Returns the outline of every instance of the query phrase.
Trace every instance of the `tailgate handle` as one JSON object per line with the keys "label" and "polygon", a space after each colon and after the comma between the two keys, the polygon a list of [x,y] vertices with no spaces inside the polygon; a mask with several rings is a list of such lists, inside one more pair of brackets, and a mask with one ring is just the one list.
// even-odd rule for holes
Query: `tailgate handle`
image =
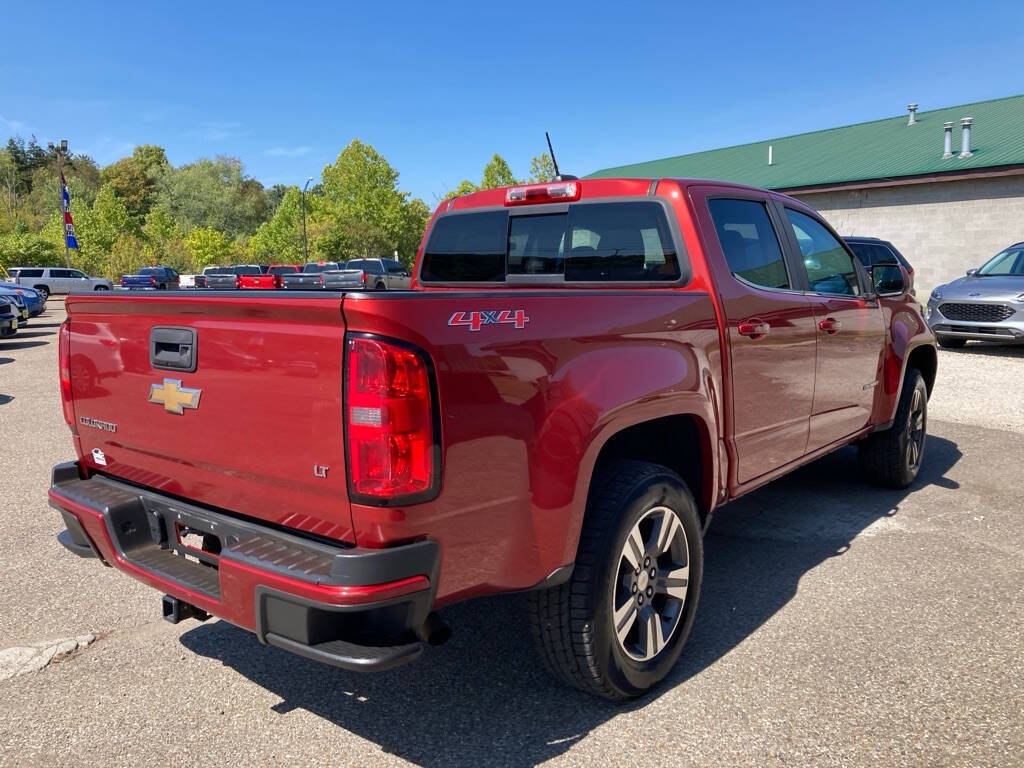
{"label": "tailgate handle", "polygon": [[196,368],[196,362],[197,334],[195,329],[178,327],[152,327],[150,337],[150,363],[153,368],[182,372],[194,372]]}

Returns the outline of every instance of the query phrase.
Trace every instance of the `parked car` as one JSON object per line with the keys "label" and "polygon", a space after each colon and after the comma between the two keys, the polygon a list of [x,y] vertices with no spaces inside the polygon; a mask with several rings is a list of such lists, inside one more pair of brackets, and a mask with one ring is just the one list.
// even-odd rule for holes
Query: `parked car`
{"label": "parked car", "polygon": [[868,269],[877,264],[885,264],[898,263],[904,268],[910,277],[911,295],[916,295],[914,284],[915,272],[913,267],[897,248],[889,241],[874,237],[856,236],[845,236],[844,239],[864,267]]}
{"label": "parked car", "polygon": [[232,290],[237,289],[238,285],[237,276],[233,267],[227,266],[204,267],[203,276],[205,279],[205,288],[212,290]]}
{"label": "parked car", "polygon": [[[888,487],[905,488],[918,476],[926,450],[927,402],[936,376],[936,345],[899,265],[880,265],[868,273],[823,219],[796,198],[728,183],[680,180],[598,179],[479,191],[441,204],[429,222],[417,264],[417,290],[393,295],[364,290],[271,301],[249,294],[227,304],[197,291],[158,308],[139,296],[71,296],[60,334],[62,403],[78,457],[53,469],[49,499],[67,524],[60,541],[73,553],[100,559],[163,592],[162,613],[171,622],[214,614],[256,633],[261,642],[350,670],[386,669],[412,660],[450,634],[435,608],[486,594],[530,590],[529,614],[538,648],[562,680],[612,700],[642,695],[672,672],[693,623],[703,576],[702,535],[715,508],[832,451],[856,443],[864,476]],[[76,398],[69,350],[94,363],[104,393]],[[115,361],[149,349],[149,368]],[[101,330],[117,342],[111,349],[90,342]]]}
{"label": "parked car", "polygon": [[966,276],[934,289],[927,302],[927,320],[941,347],[962,348],[968,340],[977,340],[1016,343],[1024,343],[1024,241],[1013,245],[1002,251],[979,268],[967,270]]}
{"label": "parked car", "polygon": [[179,289],[197,289],[207,287],[206,282],[205,275],[199,274],[179,274]]}
{"label": "parked car", "polygon": [[18,309],[10,298],[6,296],[0,296],[0,338],[5,338],[15,335],[19,327],[20,321],[20,314]]}
{"label": "parked car", "polygon": [[23,299],[27,307],[30,317],[35,317],[41,315],[45,309],[45,301],[40,293],[34,289],[11,282],[0,282],[0,292],[12,291]]}
{"label": "parked car", "polygon": [[408,290],[410,286],[410,271],[399,262],[391,259],[357,259],[347,262],[346,269],[360,269],[365,273],[364,284],[368,289],[381,290]]}
{"label": "parked car", "polygon": [[66,294],[75,291],[94,291],[111,290],[112,282],[106,278],[90,277],[80,270],[63,268],[35,267],[16,267],[10,269],[9,273],[19,285],[30,287],[39,292],[44,301],[52,294]]}
{"label": "parked car", "polygon": [[10,289],[0,288],[0,295],[14,305],[20,324],[27,324],[30,317],[30,313],[25,299],[14,290]]}
{"label": "parked car", "polygon": [[281,288],[288,290],[337,290],[358,289],[364,287],[364,273],[360,270],[348,270],[342,262],[315,262],[304,265],[301,273],[289,273],[281,276]]}
{"label": "parked car", "polygon": [[179,288],[180,280],[179,274],[172,268],[164,266],[153,266],[141,268],[136,275],[123,275],[120,283],[122,287],[132,290],[173,290]]}

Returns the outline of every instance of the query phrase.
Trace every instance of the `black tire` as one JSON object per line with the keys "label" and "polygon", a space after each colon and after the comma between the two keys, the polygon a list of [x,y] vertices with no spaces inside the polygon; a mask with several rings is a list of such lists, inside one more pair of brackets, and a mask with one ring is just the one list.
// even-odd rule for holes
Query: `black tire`
{"label": "black tire", "polygon": [[887,487],[897,489],[906,488],[915,480],[922,464],[926,446],[928,393],[923,377],[917,369],[908,367],[893,424],[887,430],[870,435],[858,444],[858,459],[862,474],[869,481]]}
{"label": "black tire", "polygon": [[[691,628],[700,592],[703,560],[701,529],[696,503],[681,477],[664,466],[634,461],[618,461],[602,470],[603,482],[592,489],[580,539],[573,574],[568,583],[529,594],[530,623],[535,644],[548,669],[563,682],[589,693],[612,700],[623,700],[645,694],[667,676],[679,658]],[[623,578],[633,579],[632,570],[621,571],[627,540],[632,531],[660,509],[672,510],[685,535],[673,556],[685,552],[688,579],[669,579],[667,570],[660,572],[659,581],[649,581],[644,566],[643,587],[660,585],[661,581],[685,587],[683,598],[677,601],[675,618],[660,650],[647,660],[633,659],[616,633],[614,615],[632,601]],[[636,608],[635,631],[650,627],[640,608]],[[656,594],[648,602],[646,611],[652,612],[659,598],[673,600]],[[616,608],[616,595],[625,595],[621,608]],[[656,559],[651,565],[661,568],[662,562]]]}
{"label": "black tire", "polygon": [[380,291],[386,290],[386,285],[382,282],[378,282],[375,286],[375,290]]}
{"label": "black tire", "polygon": [[44,302],[47,300],[50,294],[49,288],[45,285],[38,285],[33,288],[39,292]]}
{"label": "black tire", "polygon": [[108,290],[108,287],[103,285],[98,285],[94,287],[94,291],[104,291]]}
{"label": "black tire", "polygon": [[938,336],[937,339],[938,345],[943,348],[952,349],[958,349],[963,348],[966,344],[966,339],[955,337],[946,337]]}

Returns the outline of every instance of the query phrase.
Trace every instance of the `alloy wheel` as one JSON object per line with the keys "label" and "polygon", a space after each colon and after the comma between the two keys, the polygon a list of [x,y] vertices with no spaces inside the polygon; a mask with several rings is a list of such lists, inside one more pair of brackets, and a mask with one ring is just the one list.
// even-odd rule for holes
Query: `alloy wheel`
{"label": "alloy wheel", "polygon": [[925,427],[924,398],[920,389],[916,387],[913,392],[908,419],[906,439],[906,460],[909,470],[916,470],[922,462],[925,437]]}
{"label": "alloy wheel", "polygon": [[689,585],[689,551],[685,530],[677,514],[668,507],[658,506],[647,511],[631,529],[621,550],[612,599],[614,630],[620,647],[629,658],[641,662],[651,661],[668,645],[681,622]]}

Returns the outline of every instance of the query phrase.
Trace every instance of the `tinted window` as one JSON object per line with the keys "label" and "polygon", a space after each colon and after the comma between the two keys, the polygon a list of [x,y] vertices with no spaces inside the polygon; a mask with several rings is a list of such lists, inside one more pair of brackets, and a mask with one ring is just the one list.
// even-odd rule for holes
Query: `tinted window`
{"label": "tinted window", "polygon": [[332,262],[322,264],[306,264],[303,268],[303,273],[321,273],[327,271],[332,271],[340,269],[339,264]]}
{"label": "tinted window", "polygon": [[720,244],[728,265],[733,274],[754,285],[776,289],[787,289],[791,286],[779,242],[764,203],[756,201],[735,199],[712,199],[707,202]]}
{"label": "tinted window", "polygon": [[262,272],[259,266],[237,266],[233,268],[234,275],[260,275]]}
{"label": "tinted window", "polygon": [[506,241],[508,232],[508,212],[504,210],[442,216],[435,221],[424,255],[421,270],[421,277],[424,281],[487,282],[501,282],[505,276]]}
{"label": "tinted window", "polygon": [[680,275],[675,249],[661,204],[644,202],[640,203],[614,203],[573,206],[570,210],[570,248],[566,256],[565,279],[575,281],[626,281],[677,280]]}
{"label": "tinted window", "polygon": [[163,277],[166,271],[162,268],[156,267],[154,268],[143,268],[139,270],[138,274],[141,275]]}
{"label": "tinted window", "polygon": [[384,274],[383,266],[379,260],[370,259],[364,260],[362,268],[364,272],[371,274]]}
{"label": "tinted window", "polygon": [[978,274],[982,276],[1024,276],[1024,248],[1017,246],[1009,249],[999,254],[979,269]]}
{"label": "tinted window", "polygon": [[405,273],[406,271],[405,267],[399,262],[392,260],[384,260],[385,266],[389,274],[401,275]]}
{"label": "tinted window", "polygon": [[77,278],[85,278],[86,276],[84,273],[78,270],[71,270],[70,273],[72,277]]}
{"label": "tinted window", "polygon": [[563,251],[567,214],[551,214],[545,215],[512,217],[509,223],[507,266],[508,274],[560,274],[564,272]]}
{"label": "tinted window", "polygon": [[506,210],[440,217],[436,222],[427,245],[421,278],[425,281],[502,281],[506,274],[517,275],[563,275],[566,281],[642,281],[675,280],[681,277],[674,245],[662,205],[652,202],[573,204],[566,213],[509,216]]}
{"label": "tinted window", "polygon": [[293,274],[300,270],[294,266],[273,266],[269,268],[269,273],[273,275]]}
{"label": "tinted window", "polygon": [[233,275],[234,273],[231,267],[209,267],[204,269],[204,274],[211,275],[222,274]]}
{"label": "tinted window", "polygon": [[62,269],[50,269],[50,278],[69,278],[73,275],[70,270]]}
{"label": "tinted window", "polygon": [[802,254],[808,277],[810,289],[815,292],[844,295],[860,295],[861,292],[853,260],[837,239],[819,222],[807,215],[787,208],[786,212],[792,227]]}
{"label": "tinted window", "polygon": [[22,278],[27,278],[31,277],[35,278],[42,277],[43,273],[43,269],[22,269],[18,271],[18,276]]}
{"label": "tinted window", "polygon": [[870,267],[879,264],[890,264],[904,262],[904,267],[908,266],[900,256],[886,245],[860,241],[846,242],[863,266]]}

